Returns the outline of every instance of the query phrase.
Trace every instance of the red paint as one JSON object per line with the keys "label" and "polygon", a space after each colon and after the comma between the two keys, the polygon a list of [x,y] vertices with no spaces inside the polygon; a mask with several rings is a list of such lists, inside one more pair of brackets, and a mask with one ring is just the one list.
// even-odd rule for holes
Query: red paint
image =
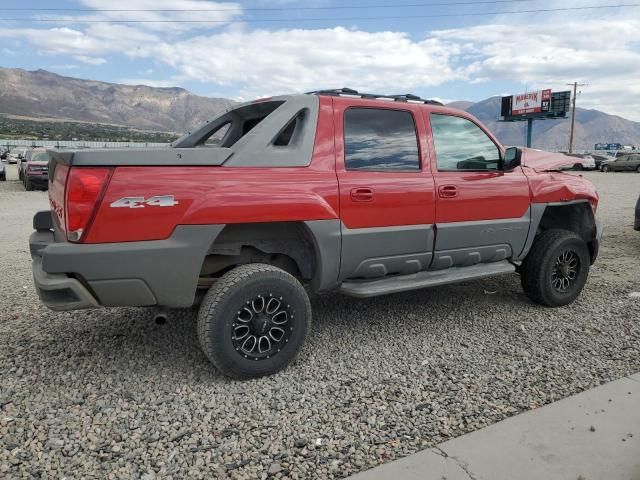
{"label": "red paint", "polygon": [[49,183],[48,194],[55,221],[57,225],[62,231],[66,232],[65,207],[65,189],[67,178],[70,169],[68,166],[61,164],[57,164],[53,173],[53,177],[49,176]]}
{"label": "red paint", "polygon": [[[556,202],[587,198],[593,206],[597,205],[597,194],[593,186],[582,177],[558,173],[538,172],[532,168],[520,167],[511,172],[438,172],[429,121],[430,112],[461,116],[477,123],[503,151],[504,147],[471,115],[455,109],[430,105],[341,97],[320,97],[319,117],[311,164],[307,167],[277,168],[193,166],[151,167],[116,167],[96,211],[92,224],[85,232],[81,241],[85,243],[117,242],[162,239],[169,237],[177,225],[319,220],[340,218],[347,227],[355,228],[439,223],[522,217],[532,202]],[[422,170],[414,172],[346,171],[344,164],[343,111],[350,106],[399,109],[413,114],[417,132]],[[70,168],[58,164],[52,177],[49,195],[58,225],[65,230],[65,217],[70,215],[64,194]],[[150,197],[173,194],[178,204],[172,207],[112,208],[111,203],[124,197]],[[91,167],[73,167],[71,177],[77,172]],[[73,227],[79,225],[72,211]]]}
{"label": "red paint", "polygon": [[[421,112],[424,106],[418,104],[334,97],[334,111],[336,169],[340,191],[341,220],[349,228],[355,228],[431,224],[435,223],[435,186],[429,168],[428,146],[426,142],[425,127]],[[378,172],[358,170],[346,170],[344,160],[344,140],[343,131],[345,110],[351,106],[381,108],[406,111],[412,114],[416,126],[421,164],[421,170],[413,172]],[[352,199],[351,191],[361,189],[369,189],[373,192],[371,198],[365,202]]]}

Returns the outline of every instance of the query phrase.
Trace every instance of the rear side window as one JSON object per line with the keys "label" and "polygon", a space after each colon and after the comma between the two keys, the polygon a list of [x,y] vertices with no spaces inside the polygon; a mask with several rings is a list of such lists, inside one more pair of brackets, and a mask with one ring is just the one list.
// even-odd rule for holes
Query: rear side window
{"label": "rear side window", "polygon": [[205,142],[206,145],[219,145],[221,144],[231,125],[231,122],[228,122],[215,129]]}
{"label": "rear side window", "polygon": [[412,113],[405,111],[365,108],[350,108],[345,111],[344,124],[345,156],[345,166],[347,170],[411,171],[420,169],[419,152],[415,126]]}
{"label": "rear side window", "polygon": [[474,170],[498,170],[500,166],[500,152],[497,146],[484,131],[471,121],[460,117],[438,114],[431,114],[430,118],[433,138],[436,154],[437,167],[439,171]]}

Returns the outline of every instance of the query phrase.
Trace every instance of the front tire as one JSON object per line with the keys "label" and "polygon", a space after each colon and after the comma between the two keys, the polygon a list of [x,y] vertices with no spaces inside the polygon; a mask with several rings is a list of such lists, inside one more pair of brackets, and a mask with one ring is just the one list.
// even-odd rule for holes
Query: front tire
{"label": "front tire", "polygon": [[601,171],[606,173],[610,171],[610,167],[607,165],[605,165],[601,167]]}
{"label": "front tire", "polygon": [[298,280],[283,270],[267,264],[250,264],[237,267],[223,275],[209,290],[205,296],[198,314],[198,334],[201,347],[207,357],[222,373],[233,378],[244,379],[259,377],[275,373],[284,368],[295,358],[304,342],[311,323],[312,314],[308,295]]}
{"label": "front tire", "polygon": [[26,191],[33,191],[34,189],[33,183],[30,180],[28,176],[24,176],[24,186]]}
{"label": "front tire", "polygon": [[557,307],[566,305],[574,301],[582,291],[588,276],[590,264],[590,258],[587,246],[582,238],[570,231],[556,229],[552,229],[544,232],[536,239],[530,251],[524,260],[520,268],[522,286],[525,293],[531,300],[539,304],[551,307]]}

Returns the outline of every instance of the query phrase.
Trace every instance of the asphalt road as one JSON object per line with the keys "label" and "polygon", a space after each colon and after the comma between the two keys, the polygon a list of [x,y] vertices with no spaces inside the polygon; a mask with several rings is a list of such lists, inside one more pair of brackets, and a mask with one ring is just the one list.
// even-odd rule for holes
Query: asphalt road
{"label": "asphalt road", "polygon": [[0,184],[0,477],[80,478],[338,478],[407,455],[522,412],[640,370],[640,233],[632,230],[633,208],[640,190],[640,174],[586,172],[601,192],[598,216],[604,221],[605,235],[600,254],[583,294],[573,305],[553,310],[534,305],[523,295],[517,275],[359,301],[334,294],[313,297],[314,323],[307,343],[295,364],[276,376],[245,382],[230,381],[215,371],[198,348],[194,311],[175,312],[164,326],[155,324],[150,310],[127,308],[54,314],[40,305],[32,285],[28,241],[33,213],[48,206],[45,192],[25,192],[15,178],[15,166],[9,166],[9,181]]}

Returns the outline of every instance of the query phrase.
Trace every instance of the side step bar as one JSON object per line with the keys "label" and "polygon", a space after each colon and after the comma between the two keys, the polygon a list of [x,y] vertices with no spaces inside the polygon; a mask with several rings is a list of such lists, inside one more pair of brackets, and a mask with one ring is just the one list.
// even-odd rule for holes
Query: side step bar
{"label": "side step bar", "polygon": [[515,266],[505,260],[499,262],[479,264],[465,267],[453,267],[445,270],[429,271],[422,271],[414,274],[397,276],[372,280],[350,281],[343,282],[339,288],[340,292],[353,297],[364,298],[448,284],[502,274],[515,272]]}

